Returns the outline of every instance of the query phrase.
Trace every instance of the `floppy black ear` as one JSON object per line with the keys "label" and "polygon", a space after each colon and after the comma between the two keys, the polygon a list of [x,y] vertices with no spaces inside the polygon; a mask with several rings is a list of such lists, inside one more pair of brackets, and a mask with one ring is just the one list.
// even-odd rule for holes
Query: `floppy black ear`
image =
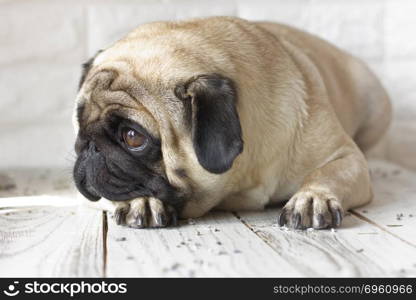
{"label": "floppy black ear", "polygon": [[[188,102],[186,105],[192,111],[187,113],[189,113],[192,131],[193,144],[199,163],[209,172],[218,174],[223,173],[231,168],[235,158],[243,151],[243,144],[241,128],[238,114],[236,109],[237,93],[233,81],[219,74],[207,74],[193,77],[184,84],[178,85],[175,89],[175,95],[184,101]],[[188,105],[190,101],[193,105]]]}

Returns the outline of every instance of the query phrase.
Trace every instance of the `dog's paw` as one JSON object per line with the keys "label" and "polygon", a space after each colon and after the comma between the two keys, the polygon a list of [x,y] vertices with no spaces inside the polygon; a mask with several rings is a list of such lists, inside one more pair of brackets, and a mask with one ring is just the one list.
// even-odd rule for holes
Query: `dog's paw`
{"label": "dog's paw", "polygon": [[117,224],[135,228],[157,228],[169,226],[177,226],[177,213],[175,209],[169,205],[165,205],[158,199],[150,197],[151,198],[139,198],[129,201],[118,202],[114,214],[114,218]]}
{"label": "dog's paw", "polygon": [[339,200],[332,194],[327,192],[314,190],[310,189],[311,190],[301,190],[294,195],[283,208],[279,218],[279,225],[282,226],[286,225],[289,227],[296,229],[304,229],[309,228],[322,229],[330,227],[340,227],[344,213]]}

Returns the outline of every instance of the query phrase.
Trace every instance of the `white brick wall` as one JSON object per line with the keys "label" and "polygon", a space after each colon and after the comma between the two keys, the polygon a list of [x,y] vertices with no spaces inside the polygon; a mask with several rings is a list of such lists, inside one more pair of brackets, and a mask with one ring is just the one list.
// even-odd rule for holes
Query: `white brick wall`
{"label": "white brick wall", "polygon": [[389,157],[408,166],[416,168],[416,160],[408,157],[416,154],[416,78],[414,74],[416,70],[416,0],[352,0],[346,1],[324,0],[237,0],[233,1],[149,0],[79,0],[65,1],[61,0],[7,1],[2,0],[0,7],[0,168],[13,167],[70,166],[73,159],[72,146],[74,138],[71,125],[72,106],[80,73],[80,64],[102,47],[109,45],[137,25],[151,21],[215,15],[232,15],[254,20],[267,20],[287,23],[319,35],[365,60],[380,77],[391,95],[395,109],[395,122],[388,147]]}

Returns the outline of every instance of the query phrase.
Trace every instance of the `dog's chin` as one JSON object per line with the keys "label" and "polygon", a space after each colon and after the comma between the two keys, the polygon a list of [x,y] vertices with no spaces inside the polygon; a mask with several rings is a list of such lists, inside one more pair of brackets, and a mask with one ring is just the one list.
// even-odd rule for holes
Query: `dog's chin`
{"label": "dog's chin", "polygon": [[91,201],[97,201],[101,199],[102,198],[96,190],[96,189],[91,186],[92,185],[85,184],[87,185],[80,187],[81,186],[77,186],[78,189],[81,194],[86,198]]}
{"label": "dog's chin", "polygon": [[95,188],[91,184],[87,179],[87,172],[87,157],[84,153],[78,157],[73,169],[73,176],[76,187],[81,194],[86,198],[91,201],[97,201],[101,199],[101,197]]}

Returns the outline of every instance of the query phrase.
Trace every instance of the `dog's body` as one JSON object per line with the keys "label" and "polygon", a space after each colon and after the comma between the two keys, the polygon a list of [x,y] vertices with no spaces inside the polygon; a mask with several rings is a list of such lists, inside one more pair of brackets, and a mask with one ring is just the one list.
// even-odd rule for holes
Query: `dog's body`
{"label": "dog's body", "polygon": [[[295,228],[339,226],[344,210],[369,202],[372,196],[368,168],[362,153],[376,143],[388,127],[391,115],[390,104],[386,93],[374,75],[358,60],[316,37],[289,27],[272,23],[252,23],[237,18],[218,17],[176,23],[162,22],[143,25],[98,55],[87,69],[78,98],[77,121],[83,141],[77,152],[81,157],[75,169],[76,183],[87,195],[102,196],[111,200],[132,200],[116,202],[118,222],[143,228],[143,215],[151,215],[146,225],[155,226],[166,225],[167,221],[160,218],[174,207],[184,217],[198,217],[215,207],[230,210],[262,209],[267,204],[290,199],[280,216],[280,224],[287,224]],[[98,172],[85,164],[88,140],[96,140],[97,132],[85,134],[92,127],[97,128],[113,111],[122,112],[123,117],[139,124],[160,143],[160,159],[150,166],[143,167],[161,176],[168,191],[159,197],[154,188],[146,192],[130,193],[131,197],[114,199],[96,182],[83,189],[86,180],[93,181]],[[101,161],[108,161],[111,155],[100,149]],[[181,199],[169,204],[168,197]]]}

